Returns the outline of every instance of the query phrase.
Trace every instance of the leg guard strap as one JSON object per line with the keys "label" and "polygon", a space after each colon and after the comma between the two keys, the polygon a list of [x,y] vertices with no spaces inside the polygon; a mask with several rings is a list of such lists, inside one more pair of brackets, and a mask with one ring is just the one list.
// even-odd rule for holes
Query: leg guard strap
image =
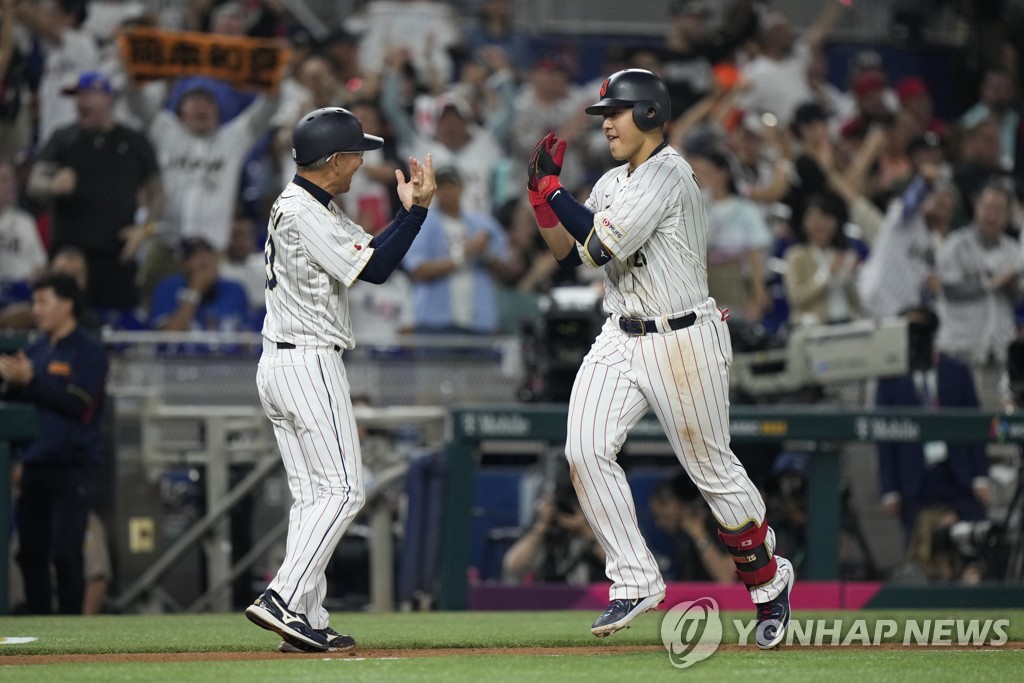
{"label": "leg guard strap", "polygon": [[756,587],[769,581],[776,575],[777,565],[775,557],[771,554],[765,544],[768,528],[767,524],[757,525],[751,522],[737,530],[719,529],[719,537],[727,547],[737,568],[737,574],[747,587]]}

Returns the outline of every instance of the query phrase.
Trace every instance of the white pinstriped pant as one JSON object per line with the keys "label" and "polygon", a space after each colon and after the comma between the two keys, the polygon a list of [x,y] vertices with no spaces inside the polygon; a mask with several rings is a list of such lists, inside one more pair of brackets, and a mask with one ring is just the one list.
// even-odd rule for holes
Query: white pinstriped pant
{"label": "white pinstriped pant", "polygon": [[[697,320],[692,326],[679,330],[633,337],[621,331],[614,316],[607,320],[577,373],[570,402],[566,451],[571,477],[586,516],[607,556],[606,571],[611,582],[610,599],[639,599],[662,592],[666,587],[657,565],[639,530],[633,499],[624,472],[615,459],[629,431],[650,409],[657,415],[681,464],[702,494],[719,524],[735,529],[751,521],[762,524],[766,515],[763,499],[729,446],[728,366],[732,352],[728,328],[717,311],[713,298],[696,308]],[[785,585],[784,577],[777,576],[771,582],[750,590],[753,603],[774,599]],[[770,528],[765,542],[770,553],[774,551],[775,535]]]}
{"label": "white pinstriped pant", "polygon": [[273,425],[293,500],[290,510],[285,559],[269,587],[282,596],[290,610],[307,615],[312,628],[327,628],[329,616],[323,606],[326,590],[325,570],[338,542],[365,502],[363,475],[358,436],[349,394],[350,388],[340,353],[328,348],[279,350],[273,343],[265,341],[257,375],[257,388],[264,408]]}

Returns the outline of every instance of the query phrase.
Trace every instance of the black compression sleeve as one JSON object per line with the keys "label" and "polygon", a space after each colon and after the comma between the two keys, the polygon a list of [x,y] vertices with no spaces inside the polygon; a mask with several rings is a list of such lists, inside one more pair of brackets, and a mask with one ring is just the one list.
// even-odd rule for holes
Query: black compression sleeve
{"label": "black compression sleeve", "polygon": [[564,269],[570,269],[582,265],[582,261],[577,250],[574,246],[566,256],[561,259],[556,259],[559,266]]}
{"label": "black compression sleeve", "polygon": [[387,240],[397,227],[403,218],[408,212],[401,206],[393,220],[388,226],[374,237],[372,239],[369,244],[370,248],[375,248],[382,242]]}
{"label": "black compression sleeve", "polygon": [[427,208],[414,205],[404,216],[400,215],[392,225],[371,241],[371,246],[375,241],[374,252],[357,278],[377,285],[385,282],[404,257],[417,234],[427,213]]}
{"label": "black compression sleeve", "polygon": [[593,227],[594,213],[580,203],[564,188],[558,187],[546,197],[549,204],[563,226],[580,244],[585,244]]}

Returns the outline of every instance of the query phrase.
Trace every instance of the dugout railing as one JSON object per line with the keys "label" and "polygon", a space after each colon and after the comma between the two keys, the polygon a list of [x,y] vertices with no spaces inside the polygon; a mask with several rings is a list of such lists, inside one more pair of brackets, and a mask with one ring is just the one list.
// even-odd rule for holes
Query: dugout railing
{"label": "dugout railing", "polygon": [[[972,410],[885,409],[881,410],[838,410],[834,407],[798,406],[771,407],[732,406],[730,413],[731,436],[733,443],[803,441],[819,444],[811,457],[808,490],[808,549],[806,578],[813,580],[839,580],[839,545],[841,513],[839,449],[825,446],[854,442],[894,441],[899,442],[930,441],[998,443],[1024,443],[1024,416],[1018,414],[1004,415]],[[565,441],[567,410],[566,405],[501,405],[484,408],[458,407],[452,410],[451,437],[447,445],[444,547],[439,608],[457,610],[468,608],[473,480],[479,458],[479,445],[490,440],[544,441],[556,445]],[[631,431],[627,444],[637,441],[666,441],[658,419],[649,414]]]}

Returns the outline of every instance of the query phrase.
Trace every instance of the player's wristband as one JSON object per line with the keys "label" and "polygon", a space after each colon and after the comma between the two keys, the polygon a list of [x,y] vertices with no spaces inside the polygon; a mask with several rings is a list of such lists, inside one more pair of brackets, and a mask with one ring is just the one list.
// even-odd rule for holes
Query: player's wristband
{"label": "player's wristband", "polygon": [[537,191],[542,197],[547,198],[557,189],[562,189],[563,187],[558,176],[554,175],[547,175],[538,179],[537,184]]}
{"label": "player's wristband", "polygon": [[539,191],[532,190],[528,190],[529,196],[529,200],[533,209],[536,221],[539,227],[543,229],[548,229],[553,228],[558,225],[559,220],[550,206]]}

